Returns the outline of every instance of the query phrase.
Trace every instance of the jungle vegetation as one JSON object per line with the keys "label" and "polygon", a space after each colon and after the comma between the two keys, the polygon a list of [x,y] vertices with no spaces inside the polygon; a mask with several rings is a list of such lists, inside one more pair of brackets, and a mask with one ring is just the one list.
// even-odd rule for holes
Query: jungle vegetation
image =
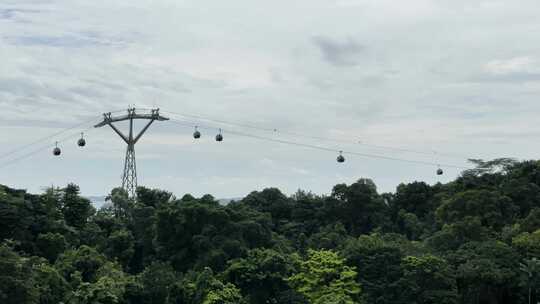
{"label": "jungle vegetation", "polygon": [[63,188],[51,188],[38,195],[0,185],[0,304],[114,304],[119,303],[142,304],[268,304],[353,304],[465,304],[536,303],[540,301],[540,161],[514,161],[508,158],[491,161],[474,160],[478,168],[466,171],[450,183],[429,185],[421,181],[399,185],[394,193],[379,193],[371,180],[362,178],[350,185],[338,184],[325,197],[301,190],[289,197],[275,187],[253,192],[241,200],[222,206],[210,194],[197,198],[188,194],[178,198],[166,191],[138,187],[136,200],[130,200],[122,189],[113,189],[108,198],[109,204],[98,210],[81,195],[78,185],[70,184]]}

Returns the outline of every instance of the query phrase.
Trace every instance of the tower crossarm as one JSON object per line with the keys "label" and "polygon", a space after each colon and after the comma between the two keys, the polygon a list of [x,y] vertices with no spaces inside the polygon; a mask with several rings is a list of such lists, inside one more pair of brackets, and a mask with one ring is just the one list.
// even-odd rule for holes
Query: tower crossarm
{"label": "tower crossarm", "polygon": [[93,127],[97,128],[102,127],[109,124],[122,121],[136,119],[143,119],[150,120],[165,121],[170,119],[159,114],[159,109],[155,109],[149,114],[141,114],[135,113],[135,109],[131,109],[127,115],[116,116],[112,116],[111,113],[107,113],[103,114],[104,116],[104,120]]}

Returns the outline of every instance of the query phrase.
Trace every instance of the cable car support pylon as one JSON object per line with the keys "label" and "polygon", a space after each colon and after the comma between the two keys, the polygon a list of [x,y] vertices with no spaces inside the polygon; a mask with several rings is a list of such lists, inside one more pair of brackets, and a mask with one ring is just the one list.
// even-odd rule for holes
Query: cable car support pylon
{"label": "cable car support pylon", "polygon": [[[140,139],[154,121],[165,121],[170,119],[159,114],[159,109],[152,109],[150,114],[137,114],[135,108],[129,108],[127,111],[127,115],[117,116],[112,116],[111,112],[103,114],[104,120],[100,123],[94,126],[96,128],[102,127],[108,125],[122,138],[127,145],[122,182],[122,188],[128,193],[131,198],[135,198],[137,185],[136,159],[135,156],[135,145]],[[150,120],[137,135],[134,134],[133,125],[133,121],[136,119]],[[127,136],[118,129],[113,122],[129,121],[129,135]]]}

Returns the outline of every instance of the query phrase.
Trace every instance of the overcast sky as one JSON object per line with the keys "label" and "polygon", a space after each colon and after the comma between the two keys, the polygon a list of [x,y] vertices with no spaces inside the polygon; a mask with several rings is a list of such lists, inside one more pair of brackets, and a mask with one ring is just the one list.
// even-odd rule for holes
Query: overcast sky
{"label": "overcast sky", "polygon": [[[219,198],[243,196],[250,192],[274,185],[290,195],[300,188],[322,194],[330,192],[333,185],[365,177],[373,179],[381,191],[393,191],[399,183],[421,180],[431,183],[453,179],[461,170],[446,167],[443,178],[433,174],[438,167],[349,155],[343,165],[335,161],[337,154],[227,134],[228,129],[348,151],[463,166],[467,157],[490,159],[496,157],[537,158],[539,129],[538,124],[540,81],[540,5],[537,0],[451,0],[383,0],[227,1],[57,0],[0,0],[0,155],[85,120],[85,127],[99,122],[101,113],[125,108],[133,104],[139,107],[159,107],[164,110],[351,142],[346,144],[223,125],[225,140],[221,144],[213,141],[216,131],[203,129],[203,138],[196,142],[191,138],[192,129],[168,121],[154,124],[137,146],[139,184],[169,190],[179,196],[187,192],[196,195],[210,193]],[[120,183],[125,146],[109,127],[88,131],[86,149],[76,148],[76,138],[61,143],[63,157],[54,159],[49,149],[8,166],[0,165],[0,183],[37,192],[50,185],[79,184],[84,195],[104,195]],[[0,159],[1,165],[43,146],[37,145]],[[375,148],[366,145],[390,146],[423,151],[427,154]],[[44,142],[47,146],[78,129]],[[206,124],[195,119],[185,119],[187,125]],[[442,153],[456,154],[463,157],[448,157]]]}

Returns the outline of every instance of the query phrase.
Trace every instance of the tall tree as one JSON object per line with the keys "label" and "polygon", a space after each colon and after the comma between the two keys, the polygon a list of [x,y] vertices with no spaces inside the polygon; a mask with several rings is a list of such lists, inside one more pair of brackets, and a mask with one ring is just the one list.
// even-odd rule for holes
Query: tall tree
{"label": "tall tree", "polygon": [[80,190],[78,186],[74,184],[70,184],[65,188],[63,189],[62,208],[63,215],[65,220],[68,225],[81,229],[86,224],[89,217],[94,214],[95,210],[92,206],[89,200],[81,197],[79,195]]}
{"label": "tall tree", "polygon": [[449,264],[444,260],[431,254],[419,257],[409,256],[404,258],[401,265],[403,274],[397,285],[400,291],[400,295],[404,303],[417,304],[453,304],[457,303],[457,289],[454,275]]}
{"label": "tall tree", "polygon": [[356,281],[357,273],[354,267],[347,266],[344,259],[339,257],[338,254],[332,251],[322,250],[318,251],[310,250],[308,254],[308,259],[300,262],[299,271],[288,279],[290,285],[300,293],[306,296],[314,304],[332,303],[347,304],[360,303],[360,296],[361,290],[360,286]]}

